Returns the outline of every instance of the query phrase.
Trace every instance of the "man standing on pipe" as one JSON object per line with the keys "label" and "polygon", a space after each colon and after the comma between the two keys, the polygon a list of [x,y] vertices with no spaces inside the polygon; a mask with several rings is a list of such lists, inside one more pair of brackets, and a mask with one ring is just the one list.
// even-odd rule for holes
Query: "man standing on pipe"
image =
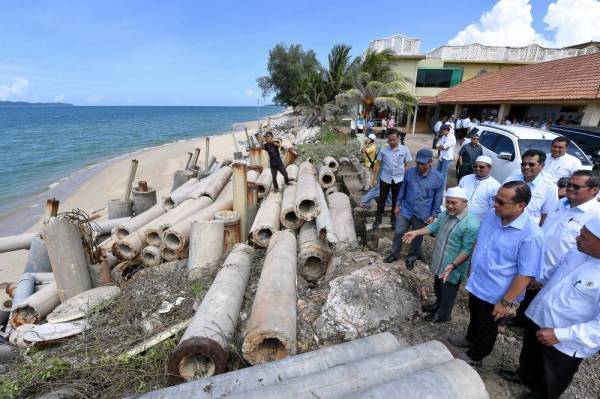
{"label": "man standing on pipe", "polygon": [[272,182],[275,192],[279,191],[277,180],[277,172],[281,173],[284,178],[286,186],[290,182],[284,165],[279,152],[279,146],[273,142],[273,133],[269,131],[264,134],[263,149],[268,152],[269,157],[270,167],[272,175]]}

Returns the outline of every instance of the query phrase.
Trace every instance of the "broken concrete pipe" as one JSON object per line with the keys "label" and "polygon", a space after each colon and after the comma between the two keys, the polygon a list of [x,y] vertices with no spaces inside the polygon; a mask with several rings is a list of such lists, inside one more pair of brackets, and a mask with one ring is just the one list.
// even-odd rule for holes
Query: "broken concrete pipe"
{"label": "broken concrete pipe", "polygon": [[172,186],[170,191],[172,192],[189,180],[194,177],[194,172],[189,170],[177,170],[174,174]]}
{"label": "broken concrete pipe", "polygon": [[176,189],[177,190],[172,191],[168,197],[163,198],[162,203],[163,208],[167,210],[171,209],[179,204],[188,198],[189,194],[194,191],[195,187],[200,181],[196,178],[192,178],[186,182]]}
{"label": "broken concrete pipe", "polygon": [[29,297],[34,294],[35,284],[35,280],[32,273],[23,273],[19,279],[16,283],[15,287],[11,294],[12,300],[11,309],[9,319],[11,319],[13,314],[17,307],[22,303]]}
{"label": "broken concrete pipe", "polygon": [[215,200],[225,185],[228,184],[234,170],[229,166],[223,166],[209,176],[209,183],[203,186],[201,190],[196,190],[189,196],[197,198],[203,196],[209,197],[213,200]]}
{"label": "broken concrete pipe", "polygon": [[345,193],[336,192],[338,193],[333,193],[327,197],[329,207],[332,217],[332,219],[336,221],[335,232],[338,242],[351,243],[355,243],[357,239],[351,205],[349,197]]}
{"label": "broken concrete pipe", "polygon": [[182,259],[187,258],[189,253],[187,244],[184,248],[178,250],[174,250],[163,245],[160,249],[161,249],[161,256],[165,262],[171,262]]}
{"label": "broken concrete pipe", "polygon": [[156,204],[142,214],[136,216],[117,226],[115,230],[115,234],[118,239],[124,238],[148,223],[164,214],[166,211],[161,205]]}
{"label": "broken concrete pipe", "polygon": [[47,284],[40,290],[30,296],[15,307],[10,323],[13,327],[17,327],[23,324],[35,324],[41,321],[60,304],[56,282],[52,282]]}
{"label": "broken concrete pipe", "polygon": [[261,174],[262,168],[254,166],[248,166],[247,169],[247,183],[256,183]]}
{"label": "broken concrete pipe", "polygon": [[107,306],[110,300],[119,295],[121,291],[118,287],[111,285],[94,288],[69,299],[55,308],[47,317],[47,321],[54,324],[67,322],[84,318],[91,309],[95,309],[99,310]]}
{"label": "broken concrete pipe", "polygon": [[117,219],[125,217],[131,217],[133,214],[133,201],[131,200],[124,201],[123,199],[111,199],[108,203],[107,212],[107,216],[109,220],[113,219]]}
{"label": "broken concrete pipe", "polygon": [[[247,231],[250,231],[255,219],[258,209],[258,185],[249,182],[247,189]],[[241,237],[244,241],[248,239],[248,235]]]}
{"label": "broken concrete pipe", "polygon": [[319,166],[318,175],[318,179],[320,186],[324,189],[326,189],[333,186],[334,185],[336,181],[334,172],[328,167],[328,166],[324,165],[320,167]]}
{"label": "broken concrete pipe", "polygon": [[[311,397],[326,398],[342,398],[394,381],[418,371],[428,369],[436,365],[453,361],[453,356],[441,342],[435,341],[430,341],[426,343],[401,349],[395,352],[384,354],[329,368],[317,374],[305,375],[261,388],[231,395],[230,398],[258,399],[293,398],[307,398]],[[445,385],[436,386],[437,392],[444,393]],[[409,395],[409,397],[440,397],[438,396],[416,395]],[[423,387],[416,384],[413,388],[415,393]]]}
{"label": "broken concrete pipe", "polygon": [[233,200],[232,185],[228,183],[214,202],[214,203],[191,216],[175,224],[163,233],[163,245],[175,251],[180,251],[188,245],[191,224],[195,221],[211,220],[216,212],[226,210],[232,210]]}
{"label": "broken concrete pipe", "polygon": [[258,364],[282,359],[296,353],[296,238],[291,231],[278,231],[271,238],[260,277],[252,308],[251,314],[248,320],[242,347],[242,355],[250,364]]}
{"label": "broken concrete pipe", "polygon": [[[89,266],[89,270],[90,278],[92,283],[92,287],[95,288],[110,284],[112,284],[111,271],[112,269],[111,262],[105,259],[98,264],[94,264]],[[113,264],[116,265],[117,263]]]}
{"label": "broken concrete pipe", "polygon": [[161,248],[156,246],[150,246],[145,247],[141,252],[141,259],[144,266],[149,267],[156,266],[162,263]]}
{"label": "broken concrete pipe", "polygon": [[263,150],[260,148],[251,148],[249,151],[249,162],[251,166],[259,166],[262,168],[261,158],[261,154]]}
{"label": "broken concrete pipe", "polygon": [[318,202],[316,187],[315,169],[311,162],[305,161],[299,167],[297,182],[297,188],[295,202],[295,209],[298,217],[306,221],[312,220],[319,215],[320,209]]}
{"label": "broken concrete pipe", "polygon": [[323,159],[323,164],[330,168],[333,173],[336,173],[339,167],[339,163],[338,162],[334,157],[328,156]]}
{"label": "broken concrete pipe", "polygon": [[188,263],[188,275],[190,279],[197,279],[210,274],[216,270],[224,248],[224,222],[219,220],[204,220],[191,223],[190,240],[190,247]]}
{"label": "broken concrete pipe", "polygon": [[58,290],[59,297],[62,302],[74,296],[91,288],[91,281],[89,275],[89,263],[83,246],[81,233],[78,227],[65,219],[53,217],[44,223],[42,230],[42,234],[44,238]]}
{"label": "broken concrete pipe", "polygon": [[280,229],[280,218],[282,202],[282,192],[271,192],[268,196],[262,203],[258,211],[250,232],[251,240],[257,245],[266,248],[269,244],[271,237]]}
{"label": "broken concrete pipe", "polygon": [[296,185],[288,185],[283,193],[283,197],[282,202],[280,216],[280,223],[285,227],[291,229],[297,229],[301,227],[305,220],[300,219],[296,214],[295,207],[296,189]]}
{"label": "broken concrete pipe", "polygon": [[315,282],[325,274],[331,251],[327,246],[319,237],[315,222],[311,221],[306,223],[302,226],[298,235],[298,273],[310,282]]}
{"label": "broken concrete pipe", "polygon": [[[232,177],[233,199],[233,211],[237,213],[237,222],[233,220],[225,220],[225,251],[230,250],[235,243],[241,242],[240,237],[244,237],[244,242],[248,234],[248,227],[247,214],[248,208],[247,185],[247,165],[244,163],[234,163],[232,166],[233,172]],[[235,226],[236,222],[237,228]]]}
{"label": "broken concrete pipe", "polygon": [[335,245],[338,241],[330,210],[325,198],[323,191],[317,183],[316,188],[318,199],[319,206],[321,211],[320,212],[316,219],[316,226],[319,237],[323,242],[326,242],[330,245]]}
{"label": "broken concrete pipe", "polygon": [[43,240],[40,237],[36,236],[31,239],[31,243],[26,262],[24,270],[24,273],[41,272],[51,272],[52,269],[45,244]]}
{"label": "broken concrete pipe", "polygon": [[146,190],[144,191],[139,190],[139,187],[132,189],[132,193],[133,209],[135,215],[140,215],[151,208],[157,204],[157,194],[155,189],[151,187],[146,187]]}
{"label": "broken concrete pipe", "polygon": [[120,285],[134,276],[136,273],[144,268],[143,264],[138,260],[127,260],[116,265],[111,271],[111,278],[114,284]]}
{"label": "broken concrete pipe", "polygon": [[197,310],[190,324],[178,345],[168,358],[167,372],[181,381],[187,381],[223,373],[227,370],[227,345],[234,334],[247,285],[251,266],[254,256],[253,248],[245,244],[237,243],[229,254]]}
{"label": "broken concrete pipe", "polygon": [[29,249],[31,244],[31,240],[35,237],[39,237],[39,233],[25,233],[23,234],[10,236],[0,237],[0,253],[9,252],[24,249]]}
{"label": "broken concrete pipe", "polygon": [[262,387],[268,386],[305,375],[316,374],[333,367],[384,354],[394,352],[406,345],[398,341],[391,333],[385,332],[336,345],[323,347],[317,350],[293,356],[277,361],[257,365],[167,388],[141,395],[139,399],[175,398],[180,399],[210,399],[253,390]]}
{"label": "broken concrete pipe", "polygon": [[298,157],[298,153],[296,149],[292,148],[288,148],[285,152],[282,160],[284,164],[284,166],[287,166],[295,163]]}
{"label": "broken concrete pipe", "polygon": [[341,192],[341,190],[340,186],[336,183],[336,184],[328,188],[327,187],[326,194],[328,196],[335,192]]}
{"label": "broken concrete pipe", "polygon": [[270,168],[267,168],[262,171],[256,183],[258,188],[258,198],[263,198],[267,196],[270,190],[272,183],[272,174]]}
{"label": "broken concrete pipe", "polygon": [[286,167],[286,171],[288,175],[289,180],[292,181],[296,181],[297,179],[299,167],[295,164],[291,164]]}
{"label": "broken concrete pipe", "polygon": [[[239,213],[235,211],[222,211],[215,213],[214,218],[218,221],[222,221],[224,224],[224,228],[223,251],[225,253],[229,252],[236,244],[241,242],[241,219]],[[246,197],[245,192],[244,193],[244,197]],[[234,208],[235,206],[235,200],[234,202]]]}

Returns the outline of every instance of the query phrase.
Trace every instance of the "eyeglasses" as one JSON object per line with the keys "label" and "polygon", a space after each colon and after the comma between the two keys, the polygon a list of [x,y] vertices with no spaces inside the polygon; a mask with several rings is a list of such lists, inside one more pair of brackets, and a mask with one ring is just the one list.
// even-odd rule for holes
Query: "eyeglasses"
{"label": "eyeglasses", "polygon": [[579,189],[588,187],[590,186],[585,185],[581,186],[576,184],[570,183],[566,184],[566,186],[567,189],[571,189],[575,191],[579,190]]}
{"label": "eyeglasses", "polygon": [[538,165],[537,163],[531,162],[521,162],[521,167],[534,167]]}
{"label": "eyeglasses", "polygon": [[496,196],[493,197],[495,203],[497,203],[501,206],[512,204],[516,204],[513,202],[506,202],[500,199]]}

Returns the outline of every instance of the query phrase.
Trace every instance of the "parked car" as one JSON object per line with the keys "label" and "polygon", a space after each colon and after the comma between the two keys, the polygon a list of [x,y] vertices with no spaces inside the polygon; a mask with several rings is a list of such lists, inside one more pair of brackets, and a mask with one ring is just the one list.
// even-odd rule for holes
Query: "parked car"
{"label": "parked car", "polygon": [[[482,145],[484,155],[492,157],[492,176],[501,183],[509,176],[521,173],[520,167],[522,154],[529,149],[538,149],[549,155],[552,140],[560,135],[559,134],[529,127],[518,126],[476,125],[468,134],[465,143],[470,141],[470,137],[476,133],[480,133],[480,144]],[[593,165],[586,155],[577,144],[572,142],[567,151],[571,155],[577,157],[582,163],[584,169],[592,169]]]}
{"label": "parked car", "polygon": [[600,169],[600,127],[584,126],[575,126],[553,125],[549,129],[553,132],[569,138],[581,148],[590,159],[594,165],[594,169]]}

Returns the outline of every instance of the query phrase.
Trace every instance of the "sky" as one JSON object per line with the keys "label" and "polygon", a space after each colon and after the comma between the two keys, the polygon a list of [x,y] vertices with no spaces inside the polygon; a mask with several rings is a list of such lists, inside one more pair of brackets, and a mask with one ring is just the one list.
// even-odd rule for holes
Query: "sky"
{"label": "sky", "polygon": [[395,34],[421,38],[421,50],[426,51],[448,43],[457,45],[475,43],[520,46],[534,42],[546,46],[561,46],[600,39],[600,0],[485,0],[355,1],[351,0],[253,1],[185,1],[181,0],[59,1],[0,0],[0,101],[67,102],[79,105],[256,105],[270,102],[269,98],[263,100],[256,85],[256,77],[267,74],[266,67],[269,51],[277,42],[302,44],[305,49],[313,49],[322,63],[326,62],[328,50],[336,43],[351,44],[353,56],[361,55],[371,40]]}

